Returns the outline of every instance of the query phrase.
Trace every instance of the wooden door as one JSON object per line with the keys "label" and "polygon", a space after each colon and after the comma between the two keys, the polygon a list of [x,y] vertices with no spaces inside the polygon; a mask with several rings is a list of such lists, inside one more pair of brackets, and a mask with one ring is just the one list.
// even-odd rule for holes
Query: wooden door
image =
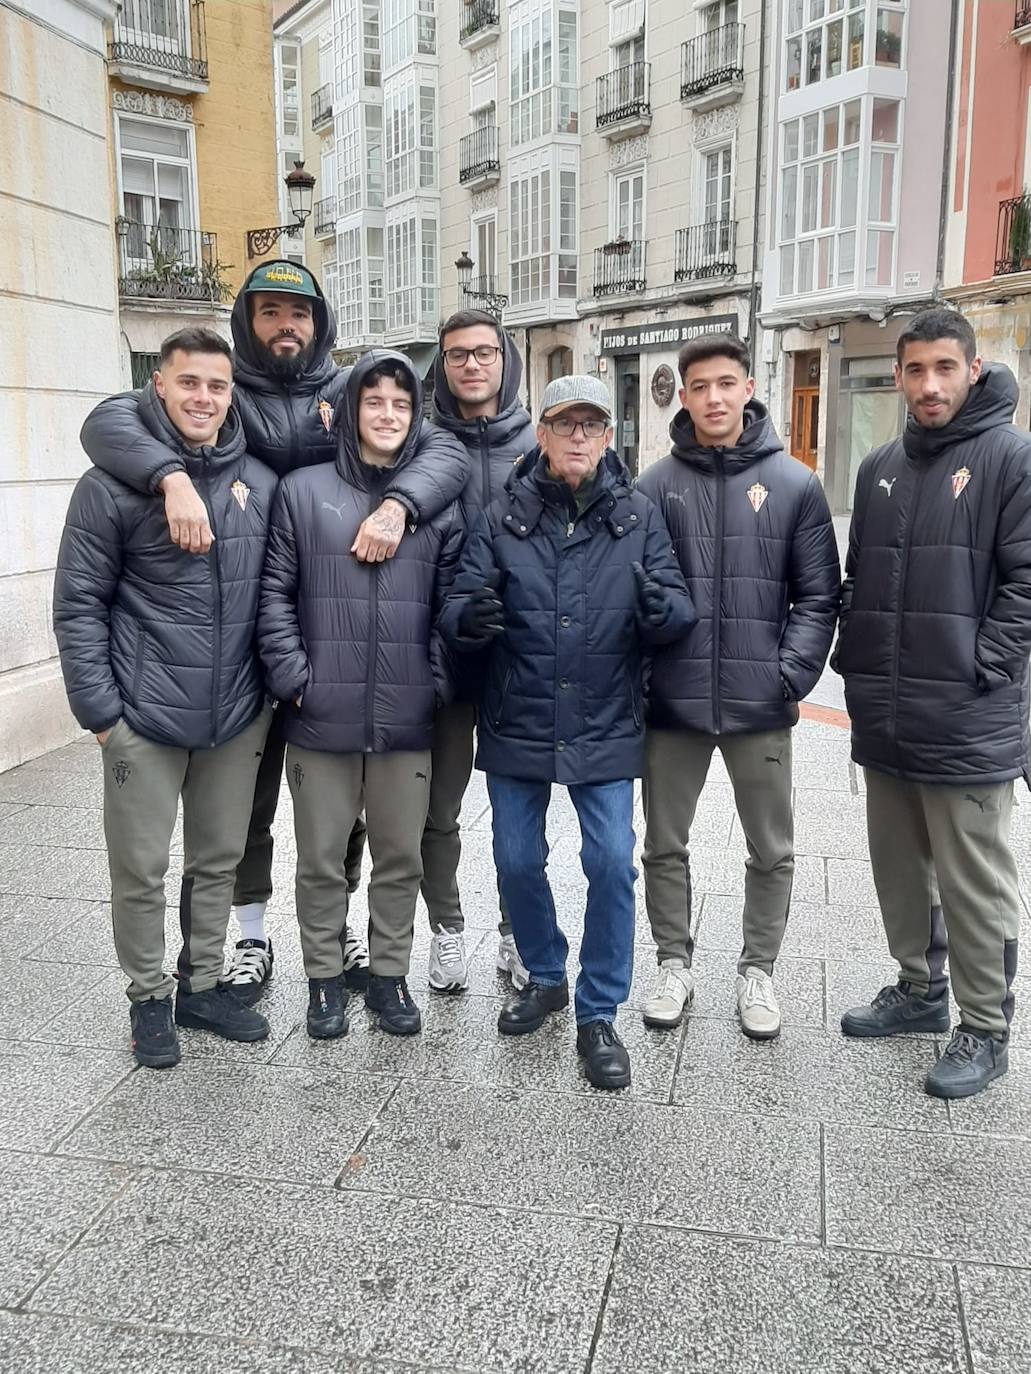
{"label": "wooden door", "polygon": [[817,452],[819,417],[819,387],[799,388],[793,392],[792,405],[791,454],[813,470],[817,468]]}

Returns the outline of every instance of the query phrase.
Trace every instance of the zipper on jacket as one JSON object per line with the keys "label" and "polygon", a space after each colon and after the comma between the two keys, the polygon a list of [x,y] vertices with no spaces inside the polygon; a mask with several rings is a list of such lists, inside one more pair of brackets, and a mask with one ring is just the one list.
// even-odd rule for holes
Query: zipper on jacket
{"label": "zipper on jacket", "polygon": [[719,448],[716,452],[717,462],[715,560],[713,578],[712,662],[711,700],[714,734],[719,735],[721,731],[721,722],[719,692],[722,602],[722,572],[724,525],[725,479],[722,460],[724,451]]}
{"label": "zipper on jacket", "polygon": [[[369,652],[366,681],[365,731],[365,753],[374,753],[374,723],[376,672],[376,665],[378,654],[378,586],[381,564],[376,562],[371,569],[371,581],[369,599],[370,624],[369,629],[368,648]],[[370,490],[370,501],[369,514],[376,510],[380,504],[378,491]]]}
{"label": "zipper on jacket", "polygon": [[479,417],[478,422],[481,463],[482,493],[482,504],[481,509],[485,510],[490,506],[492,499],[492,493],[490,481],[490,455],[488,439],[488,427],[486,419]]}
{"label": "zipper on jacket", "polygon": [[292,394],[288,386],[284,385],[283,391],[290,435],[289,458],[287,473],[295,470],[298,465],[299,451],[299,443],[297,427],[292,404]]}
{"label": "zipper on jacket", "polygon": [[[217,537],[212,544],[208,555],[212,576],[213,625],[214,636],[213,657],[211,734],[210,747],[215,747],[217,742],[219,686],[222,658],[222,620],[221,587],[218,557],[220,545]],[[213,505],[210,494],[211,475],[208,458],[203,456],[204,474],[208,489],[208,498],[206,502],[211,529],[215,528]]]}
{"label": "zipper on jacket", "polygon": [[905,531],[903,536],[898,589],[898,603],[896,611],[891,688],[892,694],[892,740],[897,743],[898,686],[901,653],[901,641],[905,586],[907,577],[909,552],[919,499],[926,470],[926,466],[917,463],[913,495]]}
{"label": "zipper on jacket", "polygon": [[504,677],[498,706],[497,713],[494,719],[494,729],[499,730],[501,726],[504,713],[504,708],[513,672],[512,666],[509,666]]}

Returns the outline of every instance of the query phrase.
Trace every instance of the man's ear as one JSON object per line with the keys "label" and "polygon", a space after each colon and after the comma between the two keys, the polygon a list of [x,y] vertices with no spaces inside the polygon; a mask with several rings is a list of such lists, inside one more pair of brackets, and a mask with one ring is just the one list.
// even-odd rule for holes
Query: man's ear
{"label": "man's ear", "polygon": [[152,379],[157,395],[163,400],[165,397],[164,384],[164,380],[160,370],[155,370],[152,375]]}
{"label": "man's ear", "polygon": [[971,364],[971,379],[972,383],[976,383],[980,378],[983,368],[983,359],[977,355]]}

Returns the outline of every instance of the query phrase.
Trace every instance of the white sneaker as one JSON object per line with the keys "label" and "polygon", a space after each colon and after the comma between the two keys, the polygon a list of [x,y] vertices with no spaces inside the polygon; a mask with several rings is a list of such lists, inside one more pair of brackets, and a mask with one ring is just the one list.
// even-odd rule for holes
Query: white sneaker
{"label": "white sneaker", "polygon": [[273,972],[274,958],[271,940],[243,939],[237,943],[222,981],[227,984],[235,995],[248,1006],[252,1006],[260,999]]}
{"label": "white sneaker", "polygon": [[500,937],[496,962],[496,966],[499,971],[509,976],[516,991],[521,991],[526,987],[529,981],[529,973],[519,955],[514,936],[510,934]]}
{"label": "white sneaker", "polygon": [[463,932],[441,928],[431,936],[429,959],[429,986],[436,991],[454,993],[466,990],[469,984],[468,965]]}
{"label": "white sneaker", "polygon": [[685,1010],[690,1008],[695,995],[696,981],[691,970],[681,958],[660,961],[652,991],[642,1008],[642,1019],[646,1025],[661,1028],[674,1028],[680,1024]]}
{"label": "white sneaker", "polygon": [[748,967],[743,975],[738,975],[736,980],[737,1002],[738,1012],[743,1032],[752,1039],[772,1039],[779,1035],[781,1027],[781,1012],[775,995],[771,976],[755,967]]}

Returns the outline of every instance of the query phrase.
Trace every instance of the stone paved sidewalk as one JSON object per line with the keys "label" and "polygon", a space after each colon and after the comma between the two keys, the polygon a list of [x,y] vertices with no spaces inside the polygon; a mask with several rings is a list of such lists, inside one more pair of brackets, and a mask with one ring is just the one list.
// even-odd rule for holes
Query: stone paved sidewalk
{"label": "stone paved sidewalk", "polygon": [[[1024,1374],[1031,1366],[1031,978],[1020,977],[1010,1075],[977,1100],[952,1107],[925,1097],[919,1082],[942,1042],[848,1043],[837,1030],[839,1012],[892,977],[865,855],[862,783],[849,763],[846,731],[805,720],[795,733],[798,861],[795,904],[777,979],[786,1018],[782,1037],[771,1045],[744,1041],[732,1016],[744,849],[725,773],[716,765],[696,824],[694,869],[699,908],[698,1004],[678,1033],[645,1031],[636,1012],[653,965],[640,898],[636,979],[620,1024],[633,1058],[634,1088],[620,1096],[590,1090],[575,1063],[571,1012],[522,1043],[499,1040],[493,1025],[504,989],[494,970],[494,885],[486,795],[479,777],[469,798],[461,879],[470,928],[473,986],[462,998],[430,998],[426,986],[427,929],[420,913],[412,985],[424,1009],[424,1035],[401,1043],[374,1030],[358,1005],[346,1040],[313,1045],[303,1030],[306,995],[293,921],[289,799],[281,810],[273,915],[278,974],[263,1004],[274,1033],[262,1046],[234,1046],[185,1031],[183,1065],[162,1075],[132,1068],[126,1006],[109,932],[97,748],[79,743],[0,777],[0,1370],[14,1374],[286,1374],[408,1374],[412,1371],[550,1374]],[[575,937],[583,899],[573,815],[562,795],[554,805],[551,871],[561,917]],[[1015,830],[1024,884],[1031,869],[1031,805],[1022,791]],[[181,860],[174,859],[167,890],[174,902]]]}

